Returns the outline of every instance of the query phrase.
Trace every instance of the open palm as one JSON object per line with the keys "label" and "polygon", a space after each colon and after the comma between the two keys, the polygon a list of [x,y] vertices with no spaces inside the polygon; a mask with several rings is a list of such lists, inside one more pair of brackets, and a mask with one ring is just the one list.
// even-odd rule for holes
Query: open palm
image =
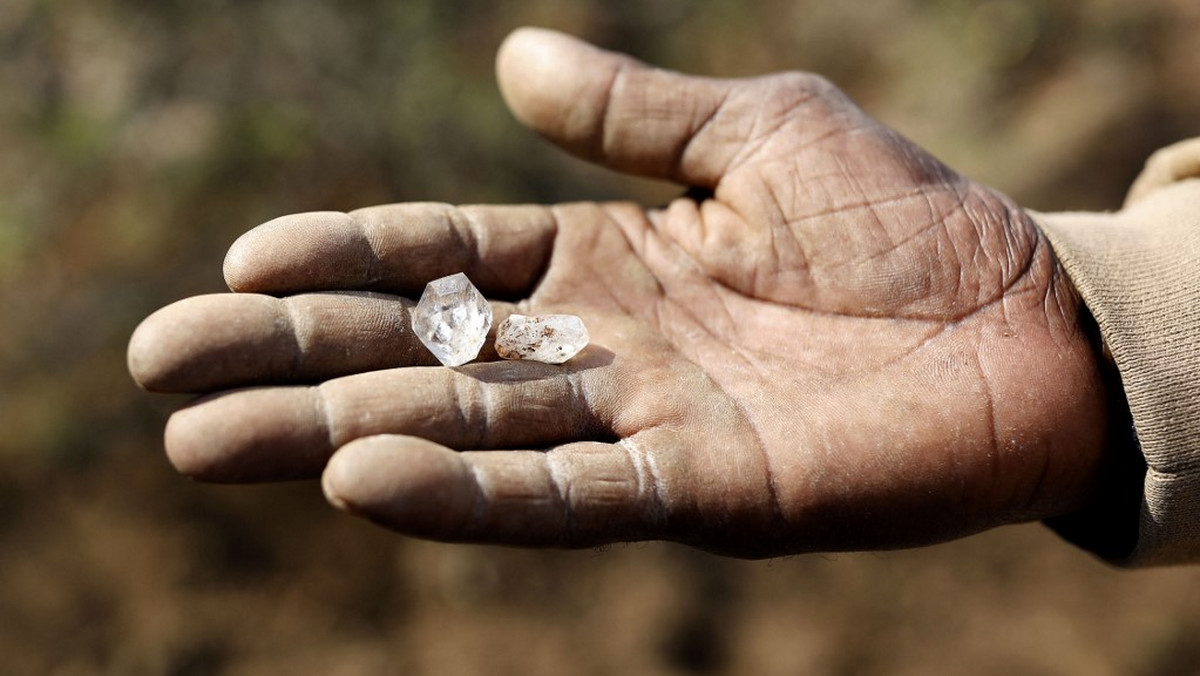
{"label": "open palm", "polygon": [[[1085,505],[1098,478],[1107,418],[1105,390],[1082,304],[1032,221],[1005,197],[963,178],[869,117],[823,79],[795,73],[748,80],[707,80],[663,72],[546,31],[523,30],[509,39],[498,58],[501,86],[517,117],[571,151],[619,170],[676,180],[692,190],[662,210],[625,203],[462,207],[408,204],[284,217],[246,233],[226,259],[226,280],[236,293],[187,299],[144,321],[130,344],[130,370],[148,389],[213,393],[175,414],[167,427],[167,450],[180,471],[208,480],[258,481],[323,475],[331,501],[400,531],[443,540],[576,546],[635,539],[671,539],[742,556],[901,546],[939,541],[1004,523],[1066,514]],[[571,312],[584,317],[594,344],[562,366],[485,360],[454,369],[436,366],[408,329],[409,299],[430,279],[463,270],[494,303],[497,314]]]}

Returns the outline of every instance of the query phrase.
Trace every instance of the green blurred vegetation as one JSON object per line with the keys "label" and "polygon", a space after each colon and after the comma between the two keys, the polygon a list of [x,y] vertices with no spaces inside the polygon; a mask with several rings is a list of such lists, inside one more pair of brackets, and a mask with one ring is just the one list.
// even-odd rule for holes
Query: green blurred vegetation
{"label": "green blurred vegetation", "polygon": [[726,77],[801,67],[825,73],[874,113],[960,169],[1041,210],[1114,208],[1150,150],[1200,132],[1200,8],[1187,0],[1055,2],[1047,0],[885,0],[869,3],[642,0],[561,2],[261,0],[4,0],[0,5],[0,548],[0,653],[5,673],[101,674],[446,673],[905,673],[1179,674],[1200,672],[1200,598],[1196,570],[1114,573],[1029,526],[920,552],[748,564],[660,545],[576,554],[436,546],[396,538],[331,512],[312,484],[236,489],[194,485],[172,474],[160,452],[161,427],[176,399],[151,397],[136,390],[124,370],[124,346],[136,322],[155,309],[187,295],[220,291],[222,252],[243,231],[278,214],[396,201],[515,202],[627,197],[657,203],[678,189],[613,175],[565,157],[519,126],[504,109],[492,79],[492,55],[506,32],[523,23],[556,27],[667,67]]}

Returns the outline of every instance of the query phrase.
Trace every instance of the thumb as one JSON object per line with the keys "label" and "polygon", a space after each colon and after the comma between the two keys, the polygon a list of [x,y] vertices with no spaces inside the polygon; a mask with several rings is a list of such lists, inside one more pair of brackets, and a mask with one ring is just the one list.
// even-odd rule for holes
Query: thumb
{"label": "thumb", "polygon": [[525,124],[572,152],[613,169],[711,188],[721,179],[746,145],[756,115],[742,116],[750,107],[761,108],[761,101],[753,101],[747,90],[755,88],[756,80],[725,80],[687,76],[647,66],[629,57],[601,50],[569,36],[544,29],[522,28],[512,33],[501,46],[497,59],[497,74],[501,91],[512,112]]}

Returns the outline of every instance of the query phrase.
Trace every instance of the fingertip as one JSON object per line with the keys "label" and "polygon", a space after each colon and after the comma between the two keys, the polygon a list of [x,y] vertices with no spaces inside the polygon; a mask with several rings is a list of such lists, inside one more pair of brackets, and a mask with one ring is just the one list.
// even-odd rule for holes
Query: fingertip
{"label": "fingertip", "polygon": [[168,459],[177,472],[190,478],[203,479],[209,464],[210,447],[202,442],[194,432],[194,425],[191,419],[196,417],[188,411],[195,403],[177,411],[168,419],[164,432],[164,445]]}
{"label": "fingertip", "polygon": [[698,145],[693,146],[694,137],[713,120],[738,82],[698,78],[651,67],[628,55],[604,50],[570,36],[545,29],[524,28],[516,30],[505,40],[497,54],[496,71],[501,93],[512,113],[523,123],[570,152],[616,170],[709,187],[713,187],[733,157],[741,151],[762,105],[761,97],[746,96],[744,121],[723,122]]}
{"label": "fingertip", "polygon": [[226,284],[232,292],[254,292],[269,289],[272,281],[288,275],[279,252],[295,250],[296,228],[292,225],[296,216],[283,216],[271,220],[240,235],[230,247],[223,262],[222,269]]}
{"label": "fingertip", "polygon": [[329,503],[344,511],[361,516],[398,531],[420,536],[447,539],[456,537],[470,519],[475,503],[474,483],[469,470],[453,450],[420,438],[397,435],[380,435],[356,440],[342,447],[329,461],[322,476],[322,489]]}
{"label": "fingertip", "polygon": [[311,388],[253,388],[220,393],[200,398],[175,412],[168,421],[164,436],[167,457],[178,472],[197,480],[222,483],[238,483],[306,479],[318,477],[331,452],[328,432],[320,421],[314,419],[315,406]]}
{"label": "fingertip", "polygon": [[351,504],[344,496],[345,492],[344,487],[353,483],[354,473],[353,453],[344,453],[345,446],[331,457],[321,476],[321,487],[326,500],[333,506],[341,511],[353,513],[354,509]]}
{"label": "fingertip", "polygon": [[156,313],[145,319],[136,327],[129,340],[126,356],[127,368],[134,382],[140,387],[148,391],[160,391],[156,379],[162,355],[156,338],[153,319]]}
{"label": "fingertip", "polygon": [[295,359],[290,336],[277,325],[278,299],[258,294],[208,294],[179,300],[151,314],[133,331],[127,350],[127,364],[134,381],[146,390],[156,392],[190,393],[211,391],[238,380],[239,374],[254,371],[254,367],[271,372],[283,372]]}
{"label": "fingertip", "polygon": [[222,266],[223,277],[227,286],[231,291],[238,292],[249,291],[253,286],[255,263],[254,257],[255,241],[258,237],[255,229],[244,233],[235,240],[226,254]]}
{"label": "fingertip", "polygon": [[497,51],[496,62],[496,73],[502,92],[508,100],[508,94],[514,86],[519,85],[522,78],[515,76],[532,72],[549,58],[553,56],[551,52],[563,41],[573,39],[559,32],[543,28],[526,26],[515,29],[503,40]]}
{"label": "fingertip", "polygon": [[576,38],[552,30],[526,27],[515,30],[503,42],[497,54],[496,66],[497,78],[501,93],[510,110],[523,124],[551,138],[569,150],[586,155],[602,119],[608,86],[619,61],[634,62],[631,58],[601,50]]}
{"label": "fingertip", "polygon": [[160,393],[196,391],[188,389],[190,371],[187,356],[191,353],[190,346],[197,334],[197,330],[204,328],[211,317],[206,312],[217,295],[203,295],[177,301],[154,312],[137,326],[130,338],[127,350],[127,366],[134,381],[145,390]]}
{"label": "fingertip", "polygon": [[406,439],[397,435],[379,435],[354,440],[341,447],[330,459],[323,472],[321,479],[322,490],[327,500],[334,506],[343,511],[366,516],[379,512],[403,491],[405,481],[397,478],[391,457],[405,452]]}
{"label": "fingertip", "polygon": [[513,30],[502,42],[497,52],[496,64],[498,75],[513,74],[553,63],[569,55],[569,51],[582,49],[586,51],[597,52],[601,50],[588,43],[565,33],[547,28],[525,26]]}
{"label": "fingertip", "polygon": [[531,44],[535,45],[541,41],[562,39],[568,37],[562,32],[535,26],[521,26],[511,31],[504,39],[499,47],[497,61],[501,62],[510,54],[525,48]]}
{"label": "fingertip", "polygon": [[340,212],[325,211],[287,215],[269,221],[241,235],[231,246],[224,260],[223,272],[227,287],[236,292],[287,293],[342,286],[356,289],[368,281],[371,252],[361,230],[350,215]]}

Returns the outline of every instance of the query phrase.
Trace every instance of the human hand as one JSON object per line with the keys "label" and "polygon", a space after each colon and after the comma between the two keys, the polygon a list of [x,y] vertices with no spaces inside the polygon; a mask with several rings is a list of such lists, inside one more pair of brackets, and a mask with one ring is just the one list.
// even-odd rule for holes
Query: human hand
{"label": "human hand", "polygon": [[[216,392],[173,414],[166,431],[167,452],[179,471],[207,481],[261,481],[322,476],[332,503],[404,533],[441,540],[563,546],[664,538],[743,557],[934,543],[1002,524],[1066,514],[1086,506],[1097,483],[1106,444],[1107,394],[1082,303],[1031,219],[1006,197],[960,176],[870,117],[820,77],[798,72],[737,81],[697,78],[656,70],[552,32],[526,29],[511,35],[497,58],[503,96],[520,120],[576,154],[620,171],[671,179],[693,190],[663,209],[646,209],[629,203],[462,207],[416,203],[279,218],[242,236],[226,257],[225,278],[236,293],[181,300],[147,319],[131,339],[129,362],[136,381],[155,391]],[[436,366],[408,329],[409,299],[431,279],[463,270],[503,314],[565,312],[582,315],[594,344],[563,366],[485,360],[454,369]]]}

